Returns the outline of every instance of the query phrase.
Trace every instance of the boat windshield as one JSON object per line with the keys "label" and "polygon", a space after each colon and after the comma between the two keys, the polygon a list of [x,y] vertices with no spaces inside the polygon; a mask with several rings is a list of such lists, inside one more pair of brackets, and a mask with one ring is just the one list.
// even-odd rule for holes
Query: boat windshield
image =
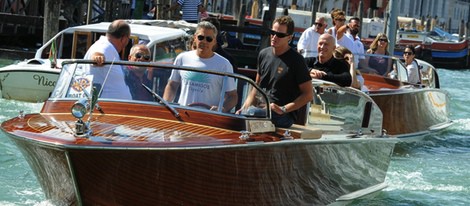
{"label": "boat windshield", "polygon": [[358,68],[361,73],[372,74],[378,75],[394,79],[397,79],[403,82],[407,82],[408,80],[406,67],[403,65],[399,59],[391,56],[386,55],[368,54],[364,54],[359,60],[359,68]]}
{"label": "boat windshield", "polygon": [[[187,67],[178,67],[170,64],[135,62],[122,61],[118,62],[106,62],[104,66],[94,66],[90,60],[74,60],[72,61],[64,61],[63,68],[56,87],[50,98],[77,100],[83,98],[90,98],[94,92],[99,96],[98,101],[122,101],[161,105],[168,103],[169,107],[192,109],[225,114],[240,115],[259,118],[270,118],[269,101],[267,95],[249,78],[238,74],[203,70]],[[249,106],[242,110],[242,106],[250,93],[255,94]]]}

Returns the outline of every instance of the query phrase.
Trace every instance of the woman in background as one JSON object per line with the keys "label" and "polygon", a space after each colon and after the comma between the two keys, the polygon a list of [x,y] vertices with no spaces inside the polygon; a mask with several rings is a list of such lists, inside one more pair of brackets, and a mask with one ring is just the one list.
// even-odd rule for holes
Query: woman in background
{"label": "woman in background", "polygon": [[366,61],[364,62],[368,64],[361,67],[361,71],[365,73],[370,73],[375,74],[384,75],[388,73],[391,66],[391,62],[389,58],[383,57],[379,55],[389,55],[388,49],[389,41],[387,37],[384,33],[379,33],[374,40],[370,46],[370,48],[365,52],[368,54],[376,54],[372,56],[366,56]]}
{"label": "woman in background", "polygon": [[418,84],[420,83],[419,68],[417,61],[415,59],[415,48],[411,45],[407,45],[404,50],[403,55],[405,61],[405,65],[407,70],[408,78],[408,82],[414,84]]}

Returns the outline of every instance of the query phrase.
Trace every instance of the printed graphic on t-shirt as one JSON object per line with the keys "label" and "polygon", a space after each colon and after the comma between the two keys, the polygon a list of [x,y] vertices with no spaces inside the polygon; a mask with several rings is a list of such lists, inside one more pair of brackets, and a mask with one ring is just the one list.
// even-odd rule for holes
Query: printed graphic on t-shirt
{"label": "printed graphic on t-shirt", "polygon": [[183,79],[187,80],[187,82],[186,83],[188,87],[190,92],[196,92],[201,93],[205,91],[209,90],[210,86],[209,82],[210,82],[209,76],[206,74],[195,72],[187,72],[183,74]]}

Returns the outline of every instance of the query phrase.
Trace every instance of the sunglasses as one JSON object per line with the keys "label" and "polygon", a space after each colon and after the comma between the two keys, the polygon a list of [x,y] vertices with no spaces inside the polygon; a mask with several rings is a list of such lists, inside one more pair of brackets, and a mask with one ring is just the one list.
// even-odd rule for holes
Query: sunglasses
{"label": "sunglasses", "polygon": [[413,55],[413,53],[411,52],[403,52],[403,55]]}
{"label": "sunglasses", "polygon": [[271,30],[270,29],[270,34],[273,35],[274,35],[279,38],[283,38],[288,36],[291,34],[282,33]]}
{"label": "sunglasses", "polygon": [[385,42],[389,42],[388,41],[387,39],[379,39],[379,41]]}
{"label": "sunglasses", "polygon": [[337,21],[343,22],[347,20],[345,19],[334,19]]}
{"label": "sunglasses", "polygon": [[314,25],[318,27],[322,27],[324,25],[321,23],[314,23]]}
{"label": "sunglasses", "polygon": [[150,59],[150,55],[146,55],[141,53],[136,53],[135,56],[135,58],[139,59],[143,59],[147,61],[151,60]]}
{"label": "sunglasses", "polygon": [[198,35],[197,38],[200,42],[201,41],[205,39],[207,42],[212,42],[213,41],[213,37],[209,36]]}

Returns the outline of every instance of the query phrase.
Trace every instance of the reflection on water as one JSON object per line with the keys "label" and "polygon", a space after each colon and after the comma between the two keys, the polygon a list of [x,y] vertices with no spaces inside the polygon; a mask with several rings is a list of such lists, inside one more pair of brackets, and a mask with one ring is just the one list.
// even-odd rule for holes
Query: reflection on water
{"label": "reflection on water", "polygon": [[[0,189],[0,205],[49,205],[44,200],[45,198],[39,184],[29,166],[22,155],[13,143],[13,142],[8,139],[2,131],[0,134],[0,182],[2,183]],[[10,100],[0,99],[0,122],[9,119],[18,115],[22,109],[25,113],[30,113],[39,112],[42,106],[42,103],[27,103]]]}

